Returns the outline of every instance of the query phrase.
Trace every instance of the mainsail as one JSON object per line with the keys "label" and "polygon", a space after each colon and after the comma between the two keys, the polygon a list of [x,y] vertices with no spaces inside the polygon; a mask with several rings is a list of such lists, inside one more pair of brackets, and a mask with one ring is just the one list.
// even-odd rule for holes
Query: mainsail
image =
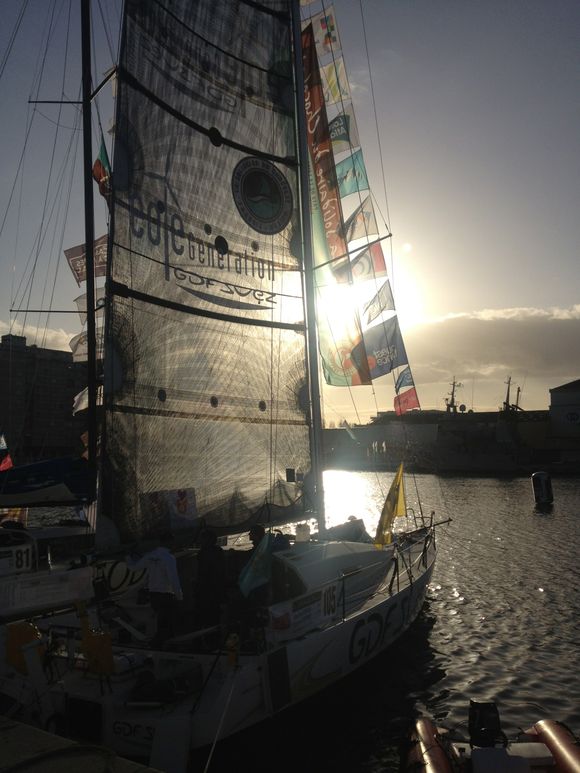
{"label": "mainsail", "polygon": [[233,3],[223,0],[176,0],[169,5],[149,0],[129,0],[125,4],[114,145],[112,223],[108,285],[104,439],[99,525],[112,520],[121,543],[149,535],[167,525],[166,492],[189,492],[195,499],[195,515],[211,525],[236,529],[265,506],[292,510],[303,496],[302,478],[310,470],[309,407],[306,371],[293,69],[291,65],[291,22],[287,0],[263,0],[259,3]]}

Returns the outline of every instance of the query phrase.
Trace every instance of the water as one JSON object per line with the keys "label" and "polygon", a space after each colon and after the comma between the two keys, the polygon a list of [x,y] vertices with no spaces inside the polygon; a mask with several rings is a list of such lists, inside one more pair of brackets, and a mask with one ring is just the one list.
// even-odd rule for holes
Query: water
{"label": "water", "polygon": [[[577,556],[580,545],[580,479],[553,479],[554,505],[549,513],[536,510],[529,479],[440,478],[421,474],[415,478],[427,514],[434,508],[437,522],[451,517],[453,522],[438,529],[438,560],[424,610],[414,626],[391,650],[328,692],[240,737],[218,745],[207,770],[262,771],[395,773],[398,769],[399,745],[414,717],[423,712],[449,727],[466,727],[469,699],[497,701],[504,731],[510,736],[547,716],[565,722],[577,735],[580,731],[580,672],[578,665],[580,573]],[[376,526],[377,508],[393,474],[328,472],[325,479],[330,524],[362,510],[369,532]],[[195,770],[204,770],[208,754],[194,761]],[[414,493],[408,485],[407,500],[413,505]]]}

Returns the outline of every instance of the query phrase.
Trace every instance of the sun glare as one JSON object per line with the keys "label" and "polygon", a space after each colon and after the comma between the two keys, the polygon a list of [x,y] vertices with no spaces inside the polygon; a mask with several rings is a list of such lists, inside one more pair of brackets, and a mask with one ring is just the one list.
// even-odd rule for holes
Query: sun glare
{"label": "sun glare", "polygon": [[397,268],[393,284],[393,293],[400,325],[403,330],[419,324],[423,321],[424,313],[424,305],[421,291],[411,272],[406,267],[399,264]]}

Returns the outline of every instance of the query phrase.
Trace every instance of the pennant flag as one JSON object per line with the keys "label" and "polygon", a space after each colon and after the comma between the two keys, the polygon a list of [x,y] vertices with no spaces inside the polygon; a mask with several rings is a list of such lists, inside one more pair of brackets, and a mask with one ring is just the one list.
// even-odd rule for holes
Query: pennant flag
{"label": "pennant flag", "polygon": [[8,447],[3,433],[0,433],[0,450],[7,450]]}
{"label": "pennant flag", "polygon": [[[70,268],[79,286],[81,282],[86,280],[86,256],[85,243],[65,250],[64,253]],[[108,236],[104,235],[94,241],[93,245],[94,255],[95,277],[106,276],[107,254],[107,248]]]}
{"label": "pennant flag", "polygon": [[369,236],[378,234],[378,230],[372,202],[370,194],[364,201],[359,205],[349,217],[344,224],[345,240],[349,242],[362,238],[368,238]]}
{"label": "pennant flag", "polygon": [[397,393],[404,387],[410,386],[414,386],[414,382],[412,376],[411,371],[408,365],[397,377],[395,385],[395,389]]}
{"label": "pennant flag", "polygon": [[[397,318],[394,317],[374,327],[364,331],[363,337],[367,355],[371,378],[375,379],[390,372],[394,369],[408,363],[408,361]],[[361,356],[356,349],[351,354],[356,359]]]}
{"label": "pennant flag", "polygon": [[88,386],[79,393],[73,398],[73,407],[72,414],[75,415],[80,411],[88,409]]}
{"label": "pennant flag", "polygon": [[368,181],[362,153],[360,149],[336,165],[336,172],[340,195],[344,197],[350,194],[369,189]]}
{"label": "pennant flag", "polygon": [[248,597],[252,590],[270,582],[271,578],[271,571],[274,536],[270,533],[266,533],[255,549],[249,561],[240,573],[238,583],[240,590],[245,597]]}
{"label": "pennant flag", "polygon": [[371,375],[369,371],[365,348],[361,333],[356,337],[346,336],[337,340],[326,340],[325,331],[320,330],[320,343],[322,367],[326,383],[333,386],[355,386],[371,384]]}
{"label": "pennant flag", "polygon": [[87,333],[82,333],[75,336],[70,340],[69,345],[73,355],[73,361],[76,362],[86,361],[88,356],[88,337]]}
{"label": "pennant flag", "polygon": [[107,201],[109,205],[112,190],[111,183],[111,170],[108,156],[103,136],[101,134],[101,140],[99,154],[93,165],[92,170],[93,178],[97,183],[101,194]]}
{"label": "pennant flag", "polygon": [[327,105],[335,104],[341,102],[351,100],[350,92],[344,64],[343,58],[339,57],[331,63],[320,68],[324,78],[324,99]]}
{"label": "pennant flag", "polygon": [[415,387],[398,395],[394,399],[394,407],[396,415],[403,415],[405,412],[414,408],[420,408],[420,404],[418,398]]}
{"label": "pennant flag", "polygon": [[349,285],[340,283],[317,288],[317,304],[319,311],[318,323],[319,343],[323,372],[327,384],[335,386],[371,385],[371,379],[358,311],[355,306],[352,291]]}
{"label": "pennant flag", "polygon": [[316,46],[319,56],[334,52],[341,48],[338,32],[336,25],[333,6],[329,6],[322,12],[313,16],[311,20],[313,28],[314,38]]}
{"label": "pennant flag", "polygon": [[[73,398],[73,407],[72,414],[75,415],[81,411],[88,409],[88,387],[86,387]],[[96,401],[97,405],[102,405],[102,386],[99,386],[97,390],[97,397]],[[84,440],[85,434],[88,439],[88,433],[83,433],[80,438],[87,444]]]}
{"label": "pennant flag", "polygon": [[0,471],[6,471],[10,469],[14,466],[11,456],[8,452],[5,457],[0,461]]}
{"label": "pennant flag", "polygon": [[366,321],[368,325],[381,314],[385,311],[394,311],[395,309],[394,301],[389,280],[387,279],[373,299],[366,304],[363,311],[368,315]]}
{"label": "pennant flag", "polygon": [[403,473],[404,467],[402,462],[398,469],[389,491],[385,500],[379,521],[375,538],[375,545],[380,546],[390,544],[392,540],[392,525],[396,517],[402,517],[406,515],[406,499],[405,497]]}
{"label": "pennant flag", "polygon": [[[88,334],[84,332],[75,336],[70,340],[69,345],[73,354],[73,362],[82,362],[87,361],[88,355]],[[96,358],[101,359],[103,355],[103,350],[102,341],[99,339],[96,346]]]}
{"label": "pennant flag", "polygon": [[353,110],[351,106],[347,106],[345,110],[329,122],[329,131],[333,149],[336,154],[347,150],[351,151],[360,145],[358,131]]}
{"label": "pennant flag", "polygon": [[362,281],[379,278],[387,275],[387,271],[381,244],[377,242],[360,251],[351,258],[350,269],[350,274],[347,267],[341,267],[339,272],[335,272],[339,281],[350,281],[350,279],[357,281]]}
{"label": "pennant flag", "polygon": [[[104,313],[105,299],[105,287],[99,287],[95,289],[95,314],[100,317]],[[81,325],[86,324],[87,314],[87,302],[86,304],[87,297],[85,293],[75,299],[79,314]]]}

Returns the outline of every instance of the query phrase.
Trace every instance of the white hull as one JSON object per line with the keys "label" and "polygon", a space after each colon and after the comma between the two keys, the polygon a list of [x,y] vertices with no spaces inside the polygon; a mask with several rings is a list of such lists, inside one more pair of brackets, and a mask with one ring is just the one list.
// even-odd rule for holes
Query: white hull
{"label": "white hull", "polygon": [[[410,627],[421,609],[434,566],[435,548],[430,539],[426,551],[422,540],[417,540],[406,554],[406,559],[396,577],[391,563],[381,583],[352,612],[338,604],[331,612],[335,619],[304,635],[292,638],[292,631],[266,630],[267,648],[258,654],[204,653],[153,652],[142,648],[115,649],[116,672],[109,678],[88,673],[79,659],[67,658],[64,652],[52,661],[61,676],[52,686],[44,683],[42,673],[35,677],[11,674],[11,678],[2,680],[0,691],[20,701],[28,690],[29,704],[34,705],[33,695],[43,693],[45,697],[41,723],[50,729],[59,726],[67,736],[88,725],[94,729],[90,740],[102,743],[124,756],[148,761],[151,765],[162,768],[175,764],[176,759],[186,760],[190,751],[239,732],[325,689],[383,652]],[[143,669],[147,657],[161,690],[156,697],[135,699],[136,674]],[[311,597],[317,597],[319,606],[323,604],[324,590],[294,600],[295,607],[303,609]],[[32,718],[16,714],[17,718],[32,722]]]}

